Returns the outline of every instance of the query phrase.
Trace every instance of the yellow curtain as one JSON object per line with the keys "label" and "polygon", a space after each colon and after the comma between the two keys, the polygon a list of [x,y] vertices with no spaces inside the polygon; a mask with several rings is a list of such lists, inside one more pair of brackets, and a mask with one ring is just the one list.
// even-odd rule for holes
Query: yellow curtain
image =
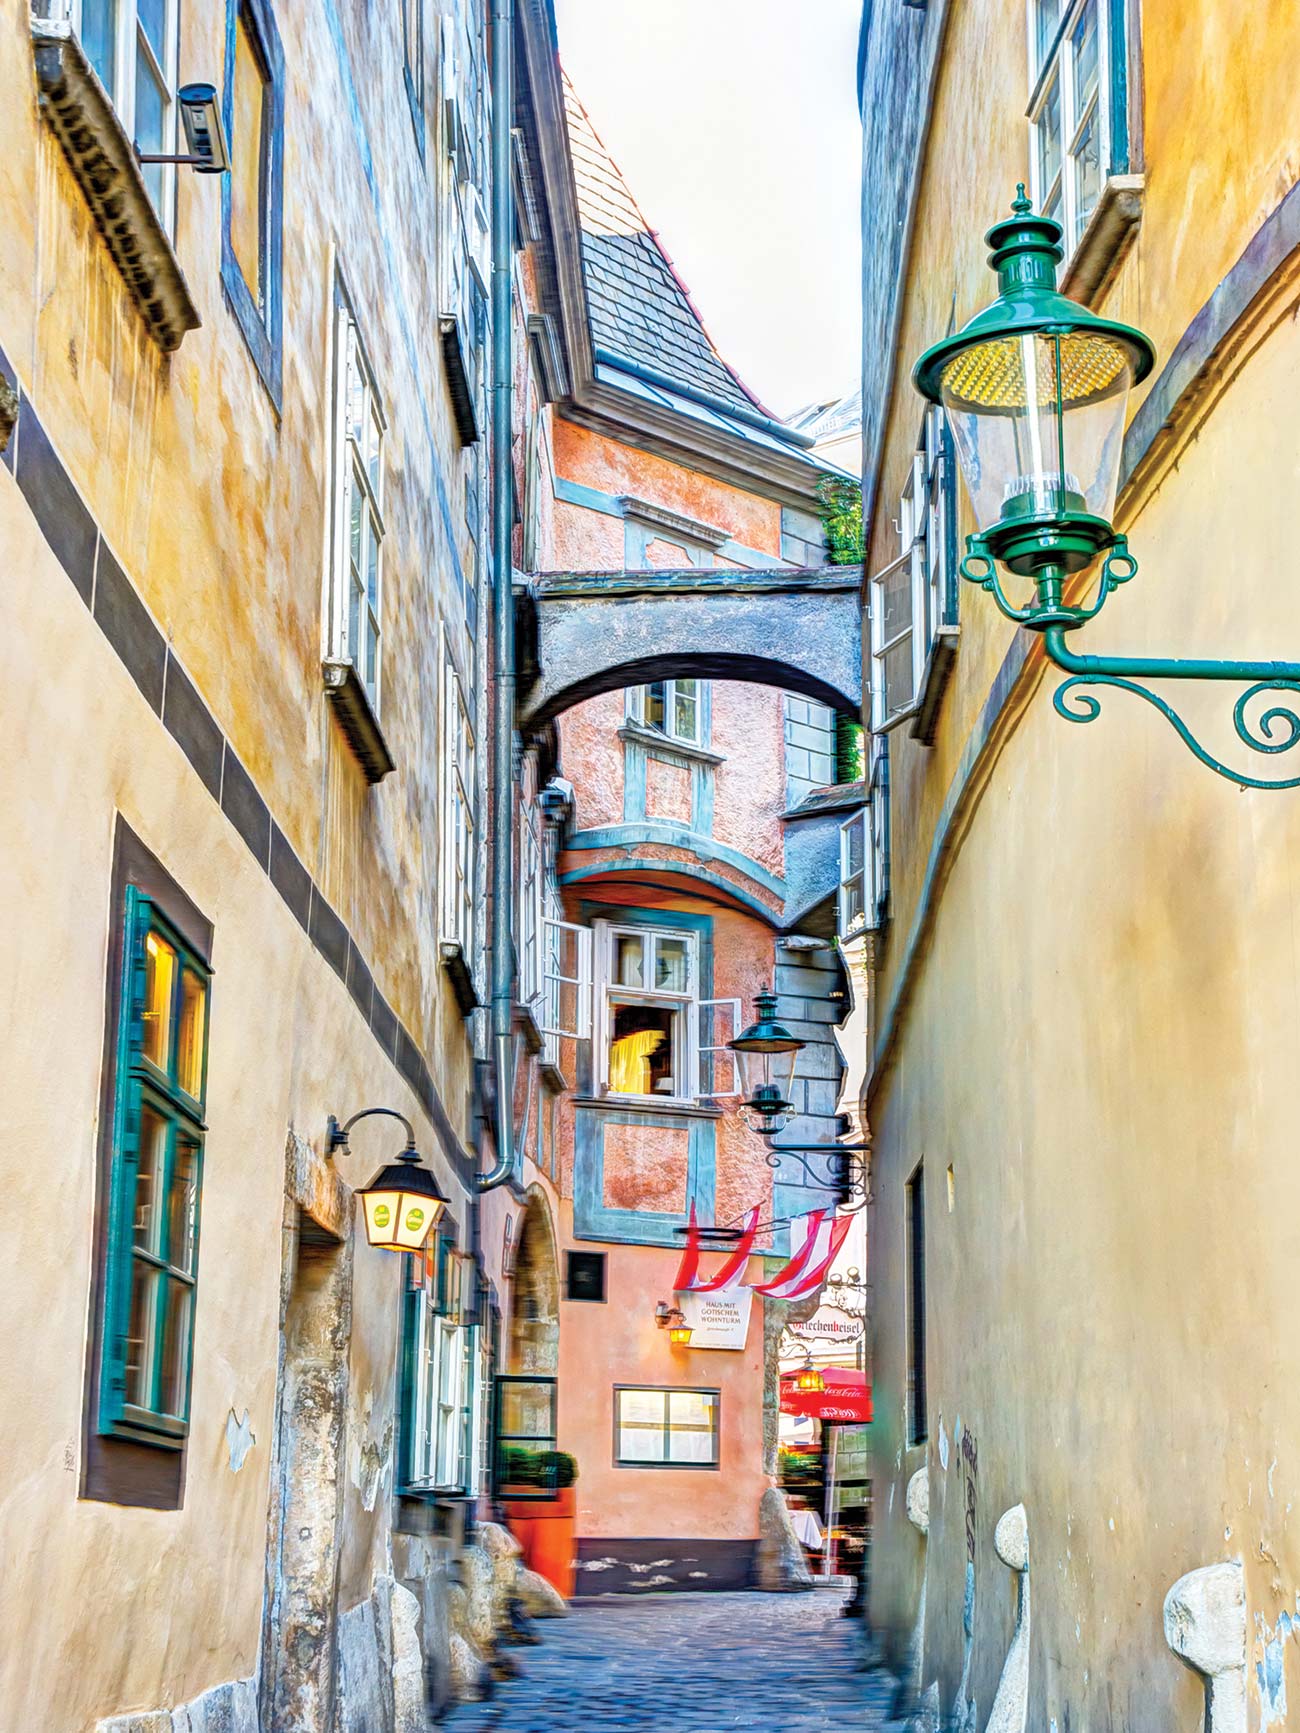
{"label": "yellow curtain", "polygon": [[611,1043],[609,1085],[612,1093],[648,1094],[652,1091],[649,1059],[666,1037],[661,1030],[644,1030],[616,1039]]}

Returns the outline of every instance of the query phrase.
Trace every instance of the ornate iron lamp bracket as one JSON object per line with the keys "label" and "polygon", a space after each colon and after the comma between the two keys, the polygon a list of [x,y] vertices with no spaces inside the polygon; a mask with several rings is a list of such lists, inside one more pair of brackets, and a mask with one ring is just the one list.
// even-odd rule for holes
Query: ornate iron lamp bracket
{"label": "ornate iron lamp bracket", "polygon": [[[808,1185],[820,1190],[831,1191],[843,1189],[853,1201],[841,1205],[849,1214],[862,1208],[868,1201],[865,1155],[870,1151],[871,1144],[839,1144],[806,1146],[770,1144],[764,1152],[765,1163],[772,1169],[780,1169],[784,1157],[792,1157],[798,1164]],[[816,1155],[830,1156],[832,1164],[831,1170],[823,1175],[812,1167],[807,1158]]]}

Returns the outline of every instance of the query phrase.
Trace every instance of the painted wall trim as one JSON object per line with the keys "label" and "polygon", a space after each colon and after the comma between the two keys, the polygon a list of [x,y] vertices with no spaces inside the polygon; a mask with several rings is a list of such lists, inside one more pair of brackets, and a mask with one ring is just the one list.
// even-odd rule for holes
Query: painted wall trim
{"label": "painted wall trim", "polygon": [[[338,976],[384,1055],[391,1060],[428,1115],[444,1153],[462,1181],[472,1174],[474,1165],[453,1126],[416,1039],[388,1004],[350,930],[330,904],[274,819],[269,806],[154,619],[138,589],[110,549],[105,536],[55,452],[25,390],[21,388],[18,421],[10,443],[17,486],[50,549],[154,715],[171,736],[315,948]],[[13,373],[7,358],[0,351],[0,375]]]}
{"label": "painted wall trim", "polygon": [[[615,496],[558,476],[554,478],[554,495],[557,500],[622,520],[629,516],[623,505],[623,496]],[[791,563],[779,557],[750,547],[729,538],[717,545],[716,552],[722,558],[742,566],[753,568],[789,569]]]}
{"label": "painted wall trim", "polygon": [[565,851],[585,851],[624,847],[645,843],[660,843],[691,849],[703,863],[715,859],[744,873],[757,883],[783,899],[785,892],[785,881],[742,852],[670,821],[647,820],[642,822],[580,830],[572,834],[565,843]]}
{"label": "painted wall trim", "polygon": [[[1131,503],[1134,494],[1198,408],[1247,330],[1254,331],[1249,316],[1265,302],[1281,270],[1300,250],[1300,187],[1297,183],[1265,219],[1238,260],[1186,328],[1125,434],[1120,507]],[[897,971],[880,1014],[871,1071],[864,1088],[864,1106],[869,1111],[889,1068],[937,913],[937,902],[955,855],[995,763],[1048,666],[1037,638],[1017,629],[960,758],[936,823],[918,902]]]}

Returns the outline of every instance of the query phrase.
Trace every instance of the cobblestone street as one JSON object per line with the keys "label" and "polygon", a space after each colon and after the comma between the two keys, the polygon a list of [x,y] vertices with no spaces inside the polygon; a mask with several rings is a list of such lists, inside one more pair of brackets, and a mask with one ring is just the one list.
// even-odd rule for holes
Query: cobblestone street
{"label": "cobblestone street", "polygon": [[567,1620],[540,1622],[541,1646],[513,1650],[527,1676],[500,1685],[492,1703],[460,1707],[447,1718],[453,1733],[584,1733],[588,1729],[620,1729],[630,1733],[720,1733],[733,1729],[761,1729],[765,1733],[873,1733],[886,1728],[887,1677],[856,1672],[862,1627],[838,1616],[845,1597],[833,1589],[801,1594],[726,1593],[657,1595],[577,1606]]}

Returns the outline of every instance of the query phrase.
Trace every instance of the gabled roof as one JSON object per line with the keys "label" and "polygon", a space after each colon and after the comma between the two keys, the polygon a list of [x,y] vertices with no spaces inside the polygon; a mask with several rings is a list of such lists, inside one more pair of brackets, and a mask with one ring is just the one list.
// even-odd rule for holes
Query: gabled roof
{"label": "gabled roof", "polygon": [[687,289],[598,134],[566,75],[564,85],[567,121],[581,229],[583,259],[594,348],[653,371],[678,384],[743,411],[770,414],[718,355]]}

